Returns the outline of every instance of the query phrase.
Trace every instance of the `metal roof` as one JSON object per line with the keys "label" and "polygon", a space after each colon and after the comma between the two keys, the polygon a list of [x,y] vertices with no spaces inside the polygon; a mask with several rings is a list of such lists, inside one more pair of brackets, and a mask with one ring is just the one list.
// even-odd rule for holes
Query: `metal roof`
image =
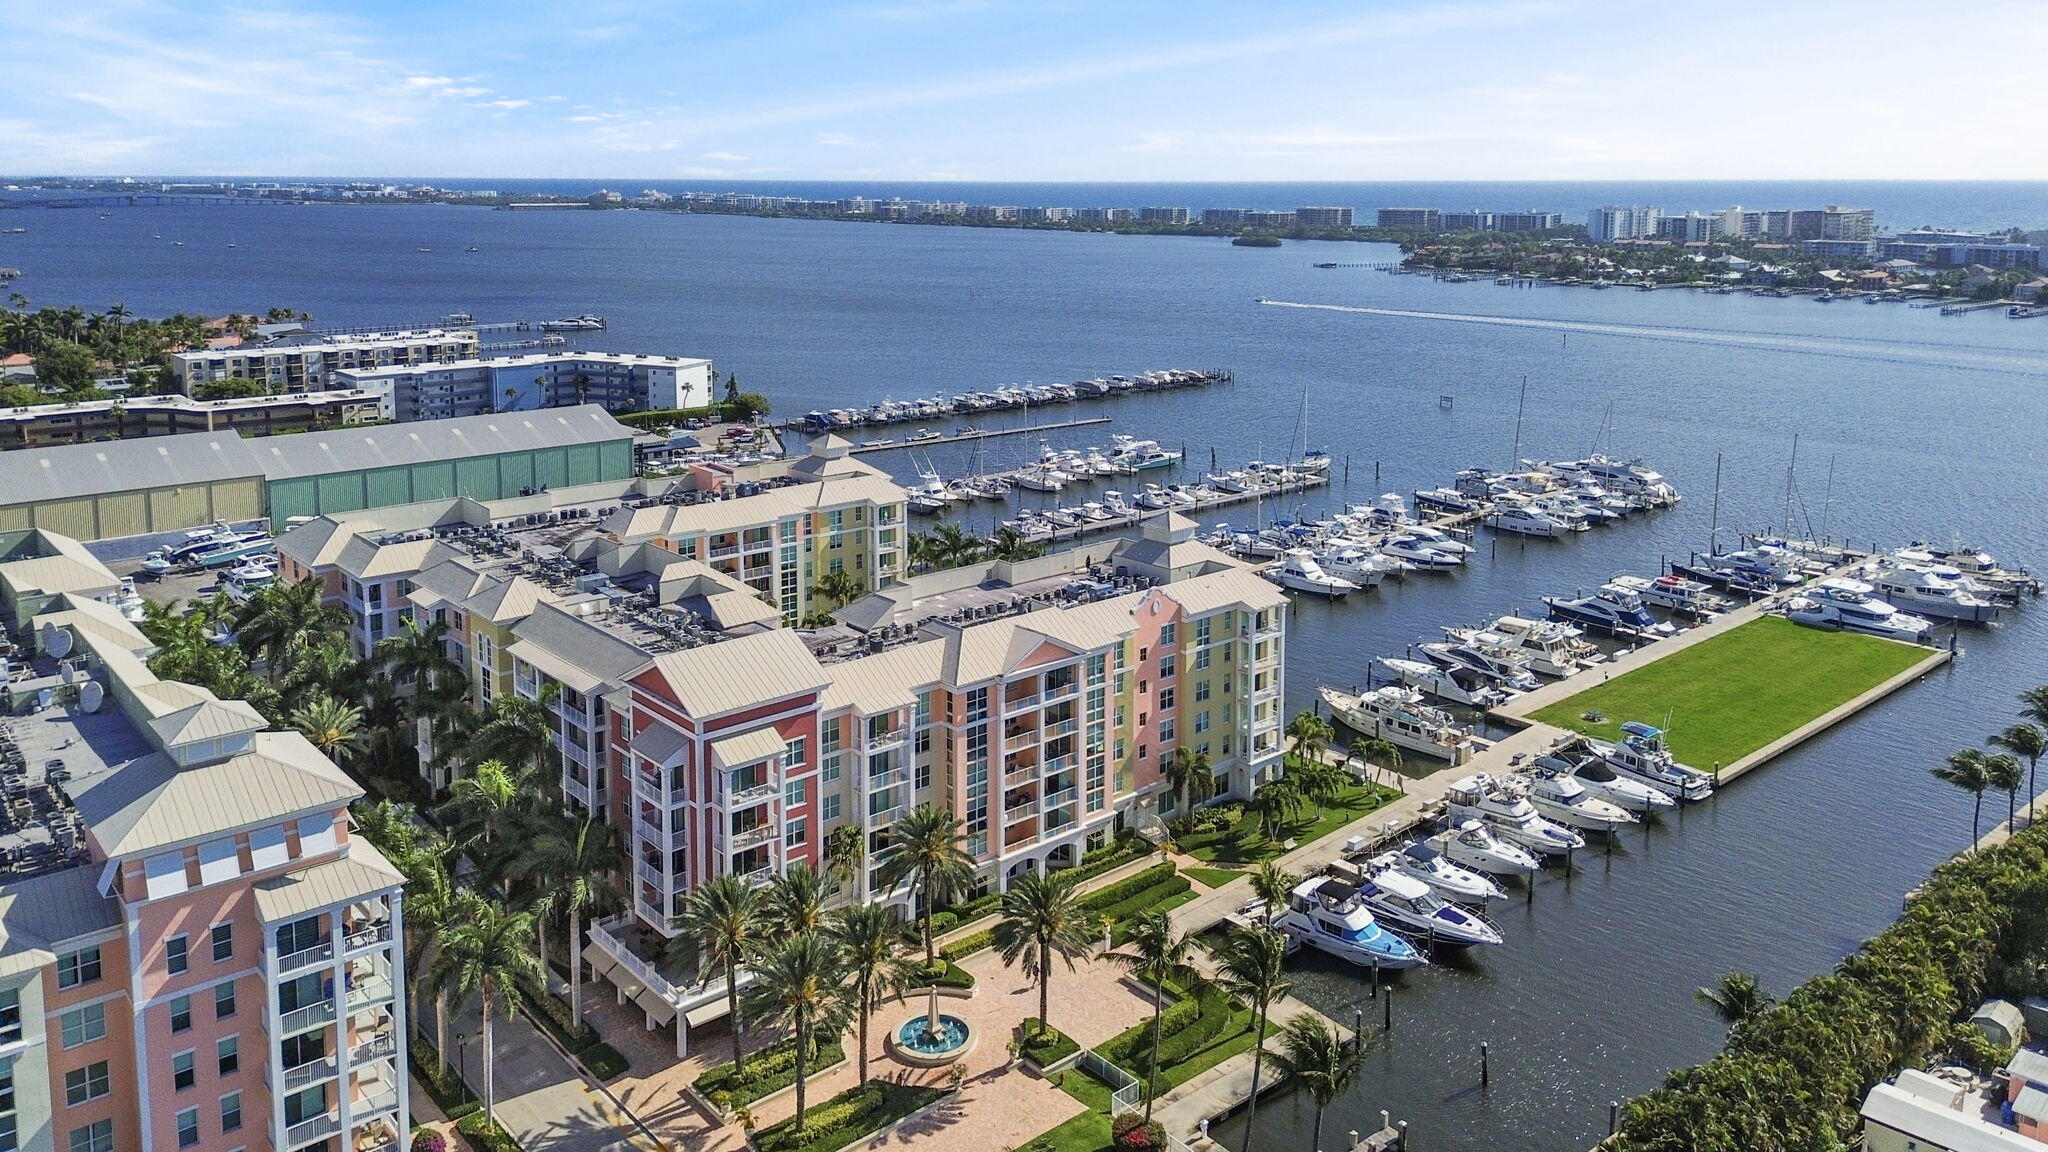
{"label": "metal roof", "polygon": [[946,650],[946,642],[933,640],[916,643],[869,656],[844,661],[831,666],[832,683],[823,694],[821,707],[827,711],[850,707],[864,717],[914,705],[920,691],[939,682]]}
{"label": "metal roof", "polygon": [[[595,682],[619,683],[650,664],[650,656],[638,647],[554,605],[541,603],[512,629],[520,641],[513,646],[514,655],[524,658],[565,683],[569,680],[554,669],[561,664],[586,672]],[[546,654],[547,660],[521,654],[521,649]],[[585,693],[593,689],[570,685]]]}
{"label": "metal roof", "polygon": [[776,630],[660,655],[653,662],[686,712],[698,717],[709,717],[819,691],[831,681],[802,640],[791,630]]}
{"label": "metal roof", "polygon": [[1873,1087],[1863,1102],[1861,1112],[1866,1121],[1953,1152],[2027,1152],[2039,1149],[2041,1145],[2013,1131],[1994,1126],[1981,1119],[1914,1096],[1892,1084],[1880,1083]]}
{"label": "metal roof", "polygon": [[271,481],[461,459],[566,446],[631,441],[635,434],[597,404],[563,408],[493,414],[270,437],[248,443],[262,473]]}
{"label": "metal roof", "polygon": [[357,837],[349,842],[346,856],[253,884],[253,895],[260,921],[267,924],[292,919],[340,904],[350,903],[404,884],[403,876],[367,841]]}
{"label": "metal roof", "polygon": [[735,768],[782,755],[787,743],[771,726],[711,741],[710,746],[712,763],[719,768]]}
{"label": "metal roof", "polygon": [[55,947],[68,940],[120,925],[118,902],[96,890],[96,869],[79,866],[0,886],[0,977],[19,975],[55,961]]}
{"label": "metal roof", "polygon": [[0,499],[11,506],[148,489],[190,486],[233,479],[259,479],[265,474],[246,440],[234,433],[210,432],[60,446],[0,453]]}
{"label": "metal roof", "polygon": [[345,805],[363,795],[361,789],[297,732],[256,732],[252,751],[210,764],[182,768],[162,753],[153,753],[63,785],[106,857],[122,857],[210,839],[232,831],[275,823],[290,817]]}
{"label": "metal roof", "polygon": [[902,504],[907,498],[905,491],[884,475],[864,472],[764,490],[756,494],[689,505],[653,505],[636,509],[622,508],[604,522],[602,528],[625,542],[661,536],[673,538],[726,533],[787,518],[858,503],[881,505]]}

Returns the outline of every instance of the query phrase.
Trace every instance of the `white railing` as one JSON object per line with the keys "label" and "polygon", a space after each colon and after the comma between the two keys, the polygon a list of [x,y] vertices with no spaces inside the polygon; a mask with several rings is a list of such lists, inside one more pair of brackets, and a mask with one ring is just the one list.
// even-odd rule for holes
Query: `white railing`
{"label": "white railing", "polygon": [[730,809],[739,809],[772,799],[779,794],[780,788],[776,783],[770,782],[731,794],[726,806]]}
{"label": "white railing", "polygon": [[397,1092],[393,1089],[351,1101],[351,1116],[358,1118],[366,1118],[396,1110],[398,1103]]}
{"label": "white railing", "polygon": [[326,939],[313,946],[280,956],[278,963],[278,971],[281,976],[304,968],[316,966],[330,961],[334,957],[332,939]]}
{"label": "white railing", "polygon": [[388,944],[392,938],[392,930],[390,922],[382,922],[349,933],[345,939],[345,948],[347,952]]}
{"label": "white railing", "polygon": [[313,1027],[331,1023],[337,1014],[332,1000],[322,1000],[285,1013],[280,1018],[280,1036],[287,1036]]}
{"label": "white railing", "polygon": [[295,1149],[302,1145],[335,1135],[340,1129],[339,1113],[331,1112],[286,1127],[284,1144],[286,1149]]}
{"label": "white railing", "polygon": [[283,1074],[283,1091],[289,1094],[336,1075],[339,1068],[334,1056],[324,1056],[286,1070]]}
{"label": "white railing", "polygon": [[1041,695],[1034,693],[1029,695],[1012,698],[1006,698],[1003,704],[1003,715],[1007,717],[1015,715],[1039,705],[1043,699]]}
{"label": "white railing", "polygon": [[735,834],[731,838],[731,851],[743,851],[751,847],[769,842],[779,833],[777,823],[766,822]]}
{"label": "white railing", "polygon": [[672,1003],[680,1001],[680,995],[676,987],[647,960],[634,953],[612,930],[619,920],[598,922],[592,926],[592,938],[613,960],[626,969],[647,988]]}
{"label": "white railing", "polygon": [[1143,1085],[1136,1077],[1092,1049],[1082,1050],[1076,1061],[1077,1065],[1112,1087],[1111,1115],[1117,1115],[1134,1109],[1143,1099]]}
{"label": "white railing", "polygon": [[908,736],[908,726],[900,726],[878,735],[868,733],[864,743],[869,750],[879,750],[901,744]]}
{"label": "white railing", "polygon": [[393,986],[388,976],[381,973],[372,973],[357,979],[355,986],[348,990],[347,1003],[351,1013],[365,1008],[391,1000],[393,996]]}
{"label": "white railing", "polygon": [[1049,794],[1045,798],[1045,806],[1048,810],[1061,808],[1071,804],[1078,798],[1078,789],[1072,787]]}
{"label": "white railing", "polygon": [[350,1048],[350,1060],[352,1064],[360,1064],[395,1056],[397,1048],[395,1034],[391,1032],[383,1032],[373,1034]]}

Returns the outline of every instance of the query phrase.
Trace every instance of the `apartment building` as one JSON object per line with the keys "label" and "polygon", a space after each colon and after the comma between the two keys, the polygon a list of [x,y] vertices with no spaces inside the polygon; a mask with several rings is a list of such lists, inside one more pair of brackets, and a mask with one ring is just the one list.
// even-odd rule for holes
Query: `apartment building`
{"label": "apartment building", "polygon": [[1328,230],[1349,230],[1353,227],[1354,211],[1352,207],[1297,207],[1293,213],[1295,222],[1304,229],[1321,231]]}
{"label": "apartment building", "polygon": [[343,389],[199,401],[185,395],[133,396],[103,400],[74,401],[0,409],[0,450],[39,447],[198,432],[227,431],[259,436],[362,424],[390,417],[380,396],[351,389]]}
{"label": "apartment building", "polygon": [[1688,212],[1681,215],[1676,214],[1661,217],[1656,223],[1656,235],[1675,243],[1703,243],[1712,241],[1722,236],[1723,218],[1718,214],[1703,214],[1696,212]]}
{"label": "apartment building", "polygon": [[334,372],[400,365],[417,365],[476,357],[478,346],[476,332],[464,328],[344,334],[323,334],[295,328],[256,343],[175,353],[170,356],[170,374],[179,391],[189,396],[198,384],[221,379],[241,378],[268,383],[273,392],[298,392],[334,387]]}
{"label": "apartment building", "polygon": [[1455,232],[1485,232],[1495,230],[1495,217],[1493,213],[1474,209],[1467,211],[1448,211],[1441,213],[1441,226],[1444,231]]}
{"label": "apartment building", "polygon": [[440,419],[496,412],[595,404],[615,412],[693,408],[713,403],[715,370],[710,359],[601,352],[544,352],[523,355],[369,367],[333,372],[335,386],[354,388],[383,397],[390,417],[400,421]]}
{"label": "apartment building", "polygon": [[1376,224],[1380,229],[1422,232],[1432,232],[1441,230],[1442,222],[1440,210],[1433,208],[1397,208],[1378,208],[1376,215]]}
{"label": "apartment building", "polygon": [[1142,207],[1137,210],[1137,219],[1142,222],[1158,223],[1172,225],[1187,225],[1191,219],[1191,210],[1184,207]]}
{"label": "apartment building", "polygon": [[1875,234],[1874,210],[1829,205],[1823,208],[1812,210],[1794,210],[1787,213],[1787,236],[1792,239],[1807,240],[1871,241]]}
{"label": "apartment building", "polygon": [[1526,211],[1493,212],[1493,230],[1503,232],[1549,231],[1563,226],[1562,213],[1527,210]]}
{"label": "apartment building", "polygon": [[1621,206],[1604,206],[1591,210],[1588,219],[1588,240],[1594,243],[1606,243],[1622,240],[1644,239],[1656,236],[1661,212],[1656,208]]}
{"label": "apartment building", "polygon": [[144,660],[152,645],[112,607],[66,594],[33,619],[40,675],[61,690],[58,703],[12,721],[6,740],[8,785],[48,811],[51,845],[8,844],[11,874],[0,878],[0,1129],[8,1147],[59,1152],[244,1152],[375,1152],[399,1148],[409,1133],[401,876],[370,844],[352,836],[347,808],[363,791],[297,732],[274,731],[250,705],[152,675]]}
{"label": "apartment building", "polygon": [[1128,221],[1132,218],[1131,210],[1124,208],[1102,207],[1077,208],[1075,218],[1080,221],[1106,223],[1112,223]]}

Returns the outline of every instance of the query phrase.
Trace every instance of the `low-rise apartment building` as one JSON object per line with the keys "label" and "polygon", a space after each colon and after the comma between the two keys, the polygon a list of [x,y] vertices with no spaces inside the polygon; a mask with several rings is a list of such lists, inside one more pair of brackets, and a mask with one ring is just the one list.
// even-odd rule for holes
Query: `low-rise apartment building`
{"label": "low-rise apartment building", "polygon": [[1378,209],[1376,215],[1377,228],[1390,230],[1432,232],[1441,230],[1442,222],[1440,210],[1433,208],[1409,208],[1396,207]]}
{"label": "low-rise apartment building", "polygon": [[399,1148],[409,1133],[401,876],[372,846],[352,835],[347,808],[363,791],[298,732],[274,731],[252,707],[149,672],[150,642],[112,607],[66,594],[33,619],[39,666],[58,702],[13,721],[6,736],[8,787],[42,812],[51,840],[39,847],[17,832],[6,836],[8,873],[0,878],[0,1089],[8,1146],[55,1152],[242,1152],[380,1152]]}
{"label": "low-rise apartment building", "polygon": [[260,436],[362,424],[390,418],[384,396],[351,388],[247,397],[201,400],[179,394],[41,404],[0,409],[0,450],[38,447],[197,432],[225,431]]}
{"label": "low-rise apartment building", "polygon": [[1336,207],[1326,206],[1306,206],[1296,208],[1293,213],[1295,223],[1304,229],[1317,230],[1349,230],[1353,227],[1354,209],[1347,206]]}
{"label": "low-rise apartment building", "polygon": [[181,392],[190,396],[198,385],[221,379],[240,378],[267,383],[274,392],[310,391],[335,386],[332,375],[338,371],[459,360],[476,356],[478,338],[474,330],[453,328],[367,333],[323,334],[305,330],[287,331],[262,342],[173,353],[170,358],[170,376]]}
{"label": "low-rise apartment building", "polygon": [[697,408],[712,403],[714,370],[711,360],[678,356],[566,351],[368,367],[333,372],[334,383],[382,396],[392,418],[401,421],[440,419],[494,412],[595,404],[615,412]]}

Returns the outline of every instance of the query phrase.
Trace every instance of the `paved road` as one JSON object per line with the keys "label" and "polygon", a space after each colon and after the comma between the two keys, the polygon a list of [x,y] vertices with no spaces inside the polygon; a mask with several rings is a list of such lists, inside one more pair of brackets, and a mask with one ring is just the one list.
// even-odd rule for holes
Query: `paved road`
{"label": "paved road", "polygon": [[[581,1073],[539,1029],[520,1014],[508,1018],[494,1012],[496,1119],[526,1152],[653,1152],[660,1146],[638,1134],[629,1118],[604,1094],[590,1086]],[[452,1050],[460,1046],[468,1048],[459,1066],[472,1090],[483,1097],[484,1084],[480,1013],[474,1003],[451,1015],[448,1025]],[[424,1023],[431,1035],[432,1022],[430,1013]]]}

